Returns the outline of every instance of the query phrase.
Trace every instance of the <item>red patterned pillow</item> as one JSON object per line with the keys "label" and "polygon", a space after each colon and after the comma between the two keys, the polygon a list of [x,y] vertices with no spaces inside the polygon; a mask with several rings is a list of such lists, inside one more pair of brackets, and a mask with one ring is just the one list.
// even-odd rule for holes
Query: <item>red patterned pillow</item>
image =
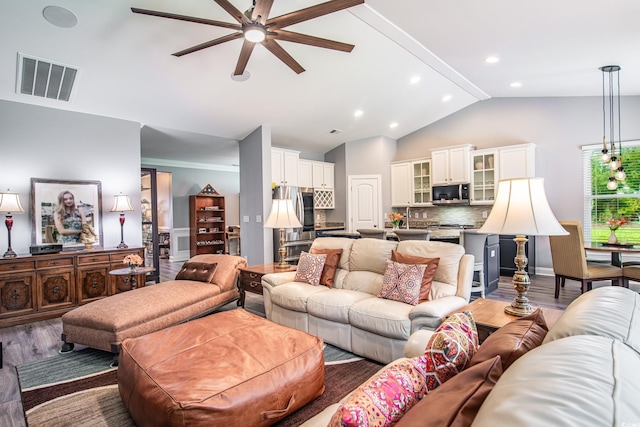
{"label": "red patterned pillow", "polygon": [[438,327],[426,346],[425,352],[427,376],[426,380],[427,394],[463,370],[476,352],[478,348],[478,337],[476,325],[471,312],[467,311],[452,314]]}
{"label": "red patterned pillow", "polygon": [[418,304],[421,286],[426,265],[416,264],[404,264],[386,260],[386,267],[384,275],[382,287],[378,297],[402,302],[413,305]]}
{"label": "red patterned pillow", "polygon": [[355,390],[339,407],[332,417],[329,423],[329,427],[374,426],[392,426],[399,421],[401,417],[425,395],[425,375],[424,356],[410,359],[405,359],[388,367]]}
{"label": "red patterned pillow", "polygon": [[310,254],[305,251],[301,252],[295,276],[294,281],[308,283],[314,285],[319,285],[320,279],[327,256],[326,254]]}

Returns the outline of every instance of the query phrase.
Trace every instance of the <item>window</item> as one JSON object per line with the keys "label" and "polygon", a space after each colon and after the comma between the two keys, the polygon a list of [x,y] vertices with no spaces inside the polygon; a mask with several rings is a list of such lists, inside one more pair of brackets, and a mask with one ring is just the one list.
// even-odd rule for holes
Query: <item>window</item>
{"label": "window", "polygon": [[608,166],[601,161],[601,145],[583,147],[584,205],[584,225],[585,239],[594,242],[606,242],[610,233],[609,227],[606,221],[611,218],[625,218],[630,222],[617,229],[616,234],[619,241],[636,244],[640,244],[640,141],[623,142],[622,156],[624,169],[627,176],[625,181],[615,190],[606,189],[610,174]]}

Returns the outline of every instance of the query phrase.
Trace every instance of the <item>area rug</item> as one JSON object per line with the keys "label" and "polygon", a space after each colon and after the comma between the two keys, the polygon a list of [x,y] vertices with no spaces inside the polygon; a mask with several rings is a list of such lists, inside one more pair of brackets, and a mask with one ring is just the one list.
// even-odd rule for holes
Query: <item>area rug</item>
{"label": "area rug", "polygon": [[[108,367],[113,357],[110,353],[87,348],[18,366],[17,370],[23,406],[27,422],[30,427],[50,426],[75,426],[84,425],[112,427],[126,427],[135,426],[121,401],[117,387],[116,369]],[[326,344],[323,351],[325,360],[325,393],[275,425],[279,427],[297,426],[345,396],[381,368],[381,364],[354,355],[338,348]]]}

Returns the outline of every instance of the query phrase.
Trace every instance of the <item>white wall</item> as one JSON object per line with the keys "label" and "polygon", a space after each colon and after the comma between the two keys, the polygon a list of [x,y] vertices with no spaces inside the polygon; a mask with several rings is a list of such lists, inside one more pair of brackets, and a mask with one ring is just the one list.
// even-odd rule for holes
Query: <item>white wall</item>
{"label": "white wall", "polygon": [[[104,248],[114,248],[120,241],[119,212],[110,212],[115,195],[121,193],[131,195],[131,202],[136,212],[127,212],[124,230],[124,240],[130,247],[142,245],[140,202],[140,123],[0,100],[0,188],[18,192],[25,214],[15,214],[12,235],[12,247],[19,254],[28,254],[31,242],[30,178],[69,180],[96,180],[101,182],[102,192],[102,220]],[[5,230],[0,233],[0,254],[5,252],[7,245],[7,234]]]}
{"label": "white wall", "polygon": [[[454,114],[398,140],[397,154],[393,161],[430,156],[429,149],[467,143],[474,144],[478,149],[522,143],[533,143],[537,144],[536,175],[545,178],[545,186],[549,202],[558,220],[583,220],[583,203],[582,145],[602,143],[602,101],[600,97],[565,97],[561,98],[496,98],[476,103]],[[640,139],[640,96],[622,97],[621,105],[622,141]],[[544,268],[552,266],[547,237],[537,237],[537,265]]]}

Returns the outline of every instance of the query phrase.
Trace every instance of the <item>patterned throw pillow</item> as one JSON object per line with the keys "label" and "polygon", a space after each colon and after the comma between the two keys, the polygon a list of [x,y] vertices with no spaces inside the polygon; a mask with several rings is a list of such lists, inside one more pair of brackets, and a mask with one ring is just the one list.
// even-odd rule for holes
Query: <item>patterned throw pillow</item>
{"label": "patterned throw pillow", "polygon": [[427,266],[418,264],[404,264],[386,260],[386,267],[384,275],[382,287],[378,297],[402,302],[413,305],[418,304],[421,286],[425,270]]}
{"label": "patterned throw pillow", "polygon": [[427,376],[426,380],[427,394],[463,370],[476,352],[478,348],[478,337],[476,325],[471,312],[467,311],[452,314],[438,327],[426,346],[425,352]]}
{"label": "patterned throw pillow", "polygon": [[426,264],[427,267],[423,276],[420,292],[419,303],[421,303],[429,300],[430,289],[431,289],[434,276],[439,264],[440,258],[427,258],[399,253],[395,250],[392,250],[391,260],[397,262],[408,264]]}
{"label": "patterned throw pillow", "polygon": [[388,367],[355,390],[339,407],[332,417],[329,423],[329,427],[366,426],[371,427],[392,426],[412,407],[425,395],[425,373],[424,356],[410,359],[406,359]]}
{"label": "patterned throw pillow", "polygon": [[301,252],[294,280],[298,282],[303,282],[315,285],[319,285],[321,275],[327,255],[325,254],[310,254],[305,251]]}
{"label": "patterned throw pillow", "polygon": [[323,269],[322,274],[320,280],[320,284],[324,285],[330,288],[333,286],[335,276],[342,252],[342,249],[316,249],[312,248],[311,251],[312,254],[326,254],[327,256]]}

